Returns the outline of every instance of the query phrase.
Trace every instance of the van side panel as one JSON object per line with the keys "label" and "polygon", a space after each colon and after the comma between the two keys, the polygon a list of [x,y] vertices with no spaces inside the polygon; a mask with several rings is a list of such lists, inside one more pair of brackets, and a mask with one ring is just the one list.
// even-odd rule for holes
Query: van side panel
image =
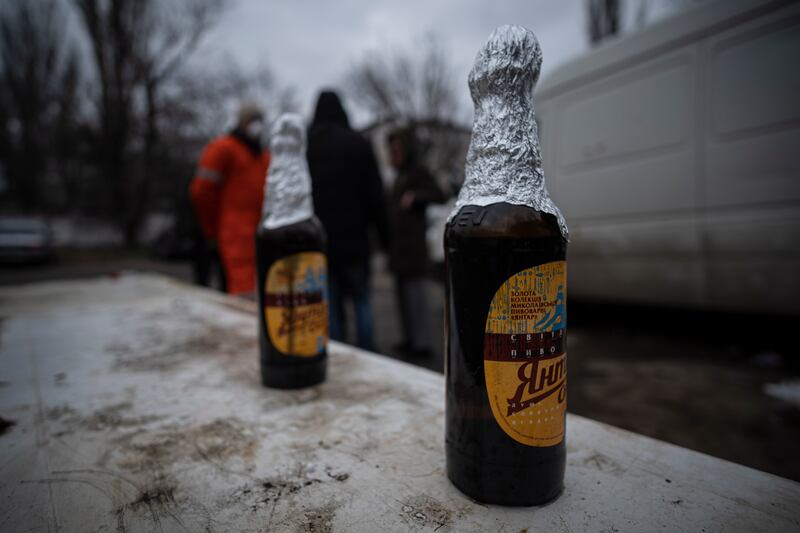
{"label": "van side panel", "polygon": [[705,110],[708,114],[704,150],[705,163],[704,176],[706,255],[710,305],[718,308],[775,312],[800,312],[800,150],[800,70],[797,66],[800,55],[800,5],[795,4],[770,15],[753,20],[710,37],[707,41],[706,75],[709,88],[705,96]]}
{"label": "van side panel", "polygon": [[597,221],[575,225],[569,258],[570,292],[580,298],[601,300],[699,306],[702,302],[704,269],[699,252],[701,244],[696,228],[695,215],[682,213],[678,215],[632,219]]}
{"label": "van side panel", "polygon": [[[596,52],[606,62],[594,71],[588,57],[569,77],[545,88],[541,108],[545,170],[552,195],[565,214],[571,229],[570,268],[570,294],[582,298],[751,311],[800,313],[800,67],[800,3],[742,3],[736,8],[722,2],[701,11],[706,20],[688,39],[677,21],[656,27],[660,39],[633,36],[636,43],[659,42],[632,52],[618,44]],[[670,31],[681,38],[678,49],[666,45]],[[612,48],[621,57],[615,64],[610,58]]]}
{"label": "van side panel", "polygon": [[555,201],[562,208],[570,225],[572,240],[570,248],[570,293],[586,298],[649,303],[654,302],[701,305],[704,275],[697,215],[696,143],[694,121],[696,48],[689,46],[629,67],[549,100],[542,107],[546,172]]}
{"label": "van side panel", "polygon": [[558,199],[565,211],[580,218],[693,208],[696,204],[694,176],[692,169],[692,124],[693,50],[685,48],[670,55],[624,70],[616,75],[584,86],[565,95],[559,104],[559,124],[555,139],[560,191],[564,197]]}
{"label": "van side panel", "polygon": [[773,21],[760,20],[717,35],[710,40],[707,73],[710,89],[706,96],[707,108],[711,114],[706,146],[708,175],[706,198],[709,206],[737,205],[760,202],[796,200],[800,199],[800,119],[800,70],[797,66],[800,59],[800,5],[788,20],[788,13]]}

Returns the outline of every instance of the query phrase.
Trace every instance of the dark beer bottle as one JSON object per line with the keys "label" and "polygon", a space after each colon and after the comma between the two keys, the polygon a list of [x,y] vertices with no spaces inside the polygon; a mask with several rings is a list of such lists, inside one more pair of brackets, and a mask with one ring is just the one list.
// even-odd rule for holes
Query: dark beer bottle
{"label": "dark beer bottle", "polygon": [[311,195],[311,183],[305,158],[305,135],[302,120],[298,115],[285,114],[276,121],[270,144],[272,156],[268,174],[263,217],[256,234],[260,345],[260,365],[263,385],[277,388],[295,388],[313,385],[324,381],[326,373],[328,328],[328,288],[325,232],[319,220],[314,216]]}
{"label": "dark beer bottle", "polygon": [[562,491],[565,467],[566,367],[566,224],[546,191],[531,95],[541,66],[541,51],[533,33],[517,25],[498,28],[479,52],[468,80],[475,108],[473,132],[465,170],[465,182],[445,230],[446,278],[446,441],[448,478],[463,492],[481,502],[511,505],[536,505],[553,499]]}

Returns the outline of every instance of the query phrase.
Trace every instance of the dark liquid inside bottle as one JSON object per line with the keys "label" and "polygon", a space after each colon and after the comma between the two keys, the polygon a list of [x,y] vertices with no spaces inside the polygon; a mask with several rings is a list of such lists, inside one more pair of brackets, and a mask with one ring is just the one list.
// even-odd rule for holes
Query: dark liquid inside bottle
{"label": "dark liquid inside bottle", "polygon": [[[562,489],[565,469],[565,439],[552,446],[535,446],[519,443],[502,429],[491,409],[484,368],[485,336],[489,308],[499,288],[515,274],[535,266],[565,260],[567,245],[555,217],[524,206],[499,203],[484,207],[464,205],[445,230],[446,273],[446,448],[448,477],[462,492],[482,502],[509,505],[531,505],[544,503],[558,496]],[[566,328],[558,332],[558,347],[566,353]],[[528,408],[525,413],[514,413],[518,420],[528,421],[525,416],[536,412]],[[564,407],[566,397],[564,380],[562,388]]]}
{"label": "dark liquid inside bottle", "polygon": [[[326,343],[327,337],[327,280],[325,258],[326,239],[324,229],[316,216],[303,221],[274,229],[266,229],[260,225],[256,235],[256,246],[258,270],[258,282],[257,289],[259,309],[260,363],[262,381],[265,386],[286,389],[310,386],[324,381],[326,375],[327,357]],[[281,276],[270,281],[273,290],[268,291],[268,277]]]}

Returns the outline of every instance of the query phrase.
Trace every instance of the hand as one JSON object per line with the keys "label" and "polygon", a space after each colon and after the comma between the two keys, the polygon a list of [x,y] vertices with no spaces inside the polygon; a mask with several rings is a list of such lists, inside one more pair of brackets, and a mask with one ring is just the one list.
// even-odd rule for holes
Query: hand
{"label": "hand", "polygon": [[414,193],[411,191],[407,191],[401,196],[400,203],[400,207],[405,210],[410,209],[413,204],[415,197]]}

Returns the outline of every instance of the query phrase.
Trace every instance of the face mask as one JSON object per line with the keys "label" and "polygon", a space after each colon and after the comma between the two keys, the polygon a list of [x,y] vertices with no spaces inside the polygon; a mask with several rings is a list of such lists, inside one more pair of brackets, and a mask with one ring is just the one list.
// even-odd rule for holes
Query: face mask
{"label": "face mask", "polygon": [[253,120],[246,126],[245,130],[248,136],[253,139],[260,139],[263,129],[263,125],[262,121],[258,120]]}

